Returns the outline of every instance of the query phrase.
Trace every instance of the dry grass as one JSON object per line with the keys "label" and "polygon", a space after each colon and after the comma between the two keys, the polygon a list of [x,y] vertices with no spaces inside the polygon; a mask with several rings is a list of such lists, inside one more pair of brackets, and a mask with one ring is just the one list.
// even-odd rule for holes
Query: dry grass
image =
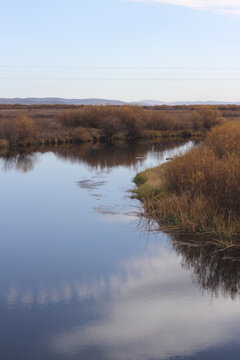
{"label": "dry grass", "polygon": [[[194,149],[182,156],[178,156],[172,161],[160,167],[139,174],[135,180],[139,186],[137,192],[138,196],[144,201],[145,208],[148,214],[159,220],[170,224],[189,233],[205,233],[226,242],[233,241],[240,238],[240,147],[239,143],[240,127],[240,122],[231,122],[214,128],[207,137],[204,143],[200,148]],[[140,184],[137,179],[143,179]]]}

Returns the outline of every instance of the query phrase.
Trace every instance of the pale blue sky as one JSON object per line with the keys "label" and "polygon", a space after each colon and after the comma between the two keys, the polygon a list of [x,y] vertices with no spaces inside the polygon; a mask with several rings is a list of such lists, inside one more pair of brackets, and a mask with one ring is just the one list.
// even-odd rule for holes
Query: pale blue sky
{"label": "pale blue sky", "polygon": [[26,97],[31,96],[44,97],[51,96],[71,98],[87,98],[92,97],[127,100],[151,99],[168,101],[183,100],[213,100],[240,101],[240,0],[157,0],[153,1],[103,0],[34,0],[0,0],[1,9],[0,16],[0,43],[1,47],[0,66],[0,97]]}

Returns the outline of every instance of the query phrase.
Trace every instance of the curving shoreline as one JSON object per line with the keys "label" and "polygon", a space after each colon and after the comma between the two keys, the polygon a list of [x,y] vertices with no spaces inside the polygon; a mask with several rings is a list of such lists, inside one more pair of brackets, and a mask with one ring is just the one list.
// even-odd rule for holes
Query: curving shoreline
{"label": "curving shoreline", "polygon": [[149,169],[136,175],[134,181],[138,187],[134,190],[135,196],[143,202],[145,216],[154,220],[171,231],[180,231],[187,234],[201,234],[217,240],[219,244],[226,247],[240,244],[240,146],[239,142],[240,126],[239,122],[229,122],[212,130],[206,138],[201,146],[175,158],[171,161],[155,168]]}

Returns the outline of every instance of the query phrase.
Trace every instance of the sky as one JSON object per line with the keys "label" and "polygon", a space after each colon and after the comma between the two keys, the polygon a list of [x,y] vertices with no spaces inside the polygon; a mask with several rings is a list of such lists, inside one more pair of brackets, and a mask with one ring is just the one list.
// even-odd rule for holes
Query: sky
{"label": "sky", "polygon": [[135,101],[149,99],[164,101],[240,101],[240,0],[63,0],[6,0],[0,0],[1,9],[0,14],[0,97],[49,97],[118,99],[126,101]]}

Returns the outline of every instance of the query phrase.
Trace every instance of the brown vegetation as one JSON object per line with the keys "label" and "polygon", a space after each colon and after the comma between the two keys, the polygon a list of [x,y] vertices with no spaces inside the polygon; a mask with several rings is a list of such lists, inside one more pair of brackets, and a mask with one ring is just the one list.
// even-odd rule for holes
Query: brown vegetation
{"label": "brown vegetation", "polygon": [[53,144],[69,143],[73,142],[102,141],[110,142],[117,139],[126,139],[166,137],[168,138],[177,136],[179,137],[200,136],[205,133],[214,126],[233,118],[237,120],[240,118],[240,107],[192,106],[180,106],[172,107],[168,106],[154,107],[126,106],[64,106],[36,105],[32,106],[14,105],[0,105],[0,144],[14,146]]}
{"label": "brown vegetation", "polygon": [[187,152],[184,156],[179,156],[163,166],[138,175],[136,182],[141,185],[138,190],[138,194],[144,201],[147,212],[155,217],[159,222],[164,221],[187,232],[194,233],[205,233],[222,240],[226,242],[230,242],[240,237],[240,146],[239,138],[240,134],[240,122],[230,122],[214,128],[208,135],[202,146]]}

